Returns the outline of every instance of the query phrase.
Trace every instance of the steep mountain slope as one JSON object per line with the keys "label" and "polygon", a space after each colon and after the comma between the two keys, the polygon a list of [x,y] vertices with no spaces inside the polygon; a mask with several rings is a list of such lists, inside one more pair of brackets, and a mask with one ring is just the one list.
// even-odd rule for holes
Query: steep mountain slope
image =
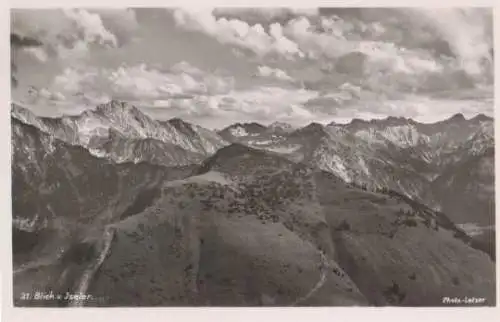
{"label": "steep mountain slope", "polygon": [[490,148],[480,154],[465,158],[460,161],[449,166],[432,184],[433,194],[442,206],[442,211],[449,214],[453,218],[455,222],[464,223],[476,223],[482,226],[495,226],[495,203],[494,182],[495,178],[494,171],[494,149]]}
{"label": "steep mountain slope", "polygon": [[470,296],[485,297],[487,306],[495,303],[494,264],[487,254],[468,245],[471,240],[445,217],[401,195],[375,193],[348,186],[336,176],[284,158],[280,154],[250,148],[241,144],[233,144],[221,149],[197,167],[168,168],[147,164],[116,164],[90,155],[85,149],[54,139],[35,128],[13,119],[13,203],[14,229],[29,234],[34,242],[26,246],[26,238],[19,238],[14,245],[24,245],[26,249],[15,249],[14,295],[34,288],[59,292],[83,290],[94,297],[88,301],[18,301],[16,305],[165,306],[206,305],[224,306],[353,305],[442,305],[441,296]]}
{"label": "steep mountain slope", "polygon": [[180,133],[186,137],[190,139],[192,145],[195,151],[204,155],[211,155],[215,153],[218,149],[228,144],[224,139],[215,132],[204,128],[200,126],[194,125],[186,122],[178,118],[174,118],[166,122],[160,122],[160,124],[168,124],[176,129]]}
{"label": "steep mountain slope", "polygon": [[12,119],[12,200],[13,222],[13,251],[14,267],[16,288],[14,294],[19,294],[21,288],[28,291],[39,286],[42,291],[44,283],[58,283],[63,289],[72,288],[69,275],[78,273],[80,267],[62,265],[68,275],[68,279],[59,271],[49,275],[48,280],[37,280],[40,267],[47,267],[51,271],[53,263],[65,262],[76,252],[76,262],[80,261],[81,251],[87,248],[91,252],[93,243],[100,238],[103,226],[118,219],[141,200],[154,197],[156,185],[168,178],[182,178],[191,171],[188,167],[172,169],[143,164],[123,164],[119,165],[92,156],[82,147],[69,145],[40,131],[36,127],[22,123],[16,119]]}
{"label": "steep mountain slope", "polygon": [[[290,182],[289,191],[282,191],[297,197],[280,200],[275,186],[286,176],[299,175],[299,168],[294,172],[280,171],[281,166],[290,171],[295,165],[270,157],[264,160],[264,154],[253,155],[254,151],[241,146],[230,146],[219,151],[214,158],[209,159],[193,176],[184,180],[167,182],[163,188],[161,199],[150,208],[115,225],[118,239],[91,289],[94,294],[102,294],[111,291],[118,296],[110,301],[108,305],[144,305],[149,302],[155,305],[214,305],[218,306],[261,305],[361,305],[367,303],[356,287],[336,263],[321,253],[331,251],[331,245],[322,238],[328,231],[319,209],[306,208],[314,195],[307,195],[305,188],[309,182],[302,177]],[[169,269],[157,272],[149,268],[159,261],[167,264]],[[162,256],[144,252],[143,248],[158,249]],[[119,282],[133,278],[133,285]],[[139,292],[142,297],[131,297],[131,292]],[[238,172],[241,166],[251,172]],[[126,271],[121,270],[124,265],[132,267]],[[261,166],[249,167],[257,161]]]}
{"label": "steep mountain slope", "polygon": [[413,169],[411,159],[403,163],[398,160],[400,150],[396,148],[386,148],[380,144],[360,140],[354,135],[343,129],[315,125],[315,134],[301,132],[297,135],[302,139],[302,146],[313,151],[305,151],[303,161],[322,169],[336,174],[347,182],[351,182],[366,186],[371,189],[384,187],[397,190],[412,196],[419,196],[427,181],[424,176]]}
{"label": "steep mountain slope", "polygon": [[[459,171],[460,165],[484,158],[485,151],[494,147],[493,128],[493,119],[481,114],[467,121],[460,113],[449,119],[432,124],[423,124],[407,118],[389,117],[385,119],[367,121],[355,119],[348,124],[330,124],[326,126],[317,123],[292,131],[273,132],[274,127],[270,127],[266,130],[261,127],[253,131],[238,132],[234,135],[229,135],[234,126],[224,130],[227,140],[241,143],[256,148],[280,153],[293,161],[303,162],[335,174],[346,182],[364,186],[371,190],[384,189],[393,189],[418,200],[436,209],[446,209],[441,198],[446,189],[438,178],[446,173],[453,175],[454,171]],[[471,203],[471,207],[478,205],[478,209],[485,210],[480,217],[492,219],[494,213],[490,203],[484,204],[484,200],[493,198],[492,181],[486,182],[483,190],[487,197],[482,197]],[[468,216],[463,216],[463,211],[456,211],[469,198],[463,198],[457,202],[452,216],[459,223],[473,222],[478,223],[485,221]],[[482,177],[493,177],[493,168],[483,168]],[[486,181],[473,175],[468,179],[473,182]],[[465,185],[456,188],[465,191]]]}
{"label": "steep mountain slope", "polygon": [[195,163],[199,163],[205,158],[202,154],[189,151],[184,149],[179,146],[173,144],[150,138],[142,139],[132,139],[125,137],[121,134],[114,131],[110,130],[108,138],[95,145],[95,147],[88,149],[94,156],[101,156],[112,160],[117,163],[130,162],[147,162],[153,164],[168,166],[186,165]]}
{"label": "steep mountain slope", "polygon": [[337,263],[346,271],[370,302],[376,305],[427,306],[442,305],[442,298],[451,294],[458,296],[462,292],[471,296],[488,297],[489,304],[495,297],[494,286],[490,283],[495,280],[494,264],[484,252],[470,248],[471,239],[455,227],[447,217],[409,199],[403,195],[393,192],[381,194],[362,191],[351,188],[344,188],[328,178],[328,174],[322,173],[317,178],[319,200],[325,211],[325,216],[332,232],[332,241],[335,246]]}
{"label": "steep mountain slope", "polygon": [[[187,304],[236,305],[255,305],[292,304],[296,301],[315,301],[325,305],[367,303],[347,277],[326,281],[321,280],[332,274],[328,269],[340,269],[332,262],[323,258],[319,250],[282,226],[266,227],[264,219],[253,216],[248,221],[243,214],[235,221],[229,208],[227,213],[217,211],[218,204],[192,198],[195,190],[206,191],[208,198],[233,191],[216,183],[222,180],[216,173],[192,177],[187,182],[170,180],[185,176],[185,170],[157,167],[144,163],[136,165],[125,163],[117,166],[89,155],[82,147],[70,146],[39,131],[34,127],[13,119],[13,200],[15,259],[14,276],[15,294],[37,287],[40,291],[66,292],[84,289],[101,301],[89,305],[183,305]],[[332,288],[327,297],[307,294],[319,280]],[[183,296],[190,292],[195,281],[205,284],[204,293],[195,298]],[[17,305],[68,305],[67,301],[23,302],[16,297]],[[200,276],[194,279],[188,265],[201,265]],[[229,265],[236,253],[242,258],[242,268]],[[196,249],[191,248],[193,242],[204,245],[198,252],[200,263],[194,262]],[[132,286],[123,277],[119,283],[115,277],[129,275],[136,281]],[[218,199],[221,206],[234,208],[239,206],[229,204],[223,199]],[[155,210],[156,198],[161,198],[161,211]],[[239,287],[227,288],[233,282],[243,283]],[[191,240],[197,231],[204,232],[195,240]],[[142,233],[146,233],[150,236],[142,242]],[[110,268],[111,282],[105,277]],[[170,277],[161,279],[162,271]],[[256,243],[248,243],[256,237]],[[134,271],[141,266],[143,271]],[[35,194],[37,190],[45,193]]]}
{"label": "steep mountain slope", "polygon": [[419,197],[428,191],[429,181],[421,170],[423,161],[417,159],[407,152],[402,155],[402,149],[390,143],[390,147],[382,143],[366,141],[343,127],[331,126],[326,127],[317,123],[313,123],[307,126],[288,133],[276,135],[274,133],[270,135],[265,132],[259,135],[238,137],[236,141],[252,147],[279,153],[296,162],[304,162],[308,164],[333,173],[340,177],[346,182],[351,182],[366,186],[372,189],[386,187],[400,191],[412,196]]}
{"label": "steep mountain slope", "polygon": [[[227,143],[214,132],[197,126],[172,120],[167,122],[156,121],[143,113],[137,108],[125,102],[111,101],[108,103],[100,105],[94,110],[87,110],[78,116],[66,116],[59,118],[38,117],[26,109],[14,104],[12,108],[12,116],[26,123],[34,125],[42,131],[73,145],[79,145],[89,149],[95,155],[101,157],[109,157],[110,159],[127,161],[132,159],[142,161],[149,160],[139,158],[145,154],[138,153],[131,159],[130,150],[142,149],[135,146],[154,145],[153,150],[160,151],[158,147],[165,146],[173,155],[162,157],[156,159],[165,159],[169,161],[166,165],[171,165],[173,160],[178,160],[177,165],[180,165],[199,162],[200,156],[208,156]],[[114,136],[128,141],[128,149],[121,151],[114,149],[112,154],[107,154],[109,148],[103,147],[104,143],[109,142],[111,134],[120,134]]]}

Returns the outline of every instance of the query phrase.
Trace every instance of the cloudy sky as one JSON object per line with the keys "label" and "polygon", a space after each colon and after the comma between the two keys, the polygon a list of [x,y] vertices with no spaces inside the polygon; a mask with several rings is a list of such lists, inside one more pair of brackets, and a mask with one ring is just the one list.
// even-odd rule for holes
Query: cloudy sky
{"label": "cloudy sky", "polygon": [[488,9],[382,9],[314,8],[306,9],[276,8],[244,9],[240,8],[190,9],[159,8],[155,9],[117,9],[13,10],[11,14],[12,54],[16,83],[12,90],[12,98],[42,115],[57,115],[61,113],[78,113],[110,99],[129,100],[152,116],[161,119],[178,117],[210,127],[221,127],[236,121],[255,121],[263,123],[282,121],[299,125],[311,122],[347,121],[354,117],[367,119],[394,116],[411,117],[424,122],[439,120],[459,112],[469,116],[479,113],[493,115],[493,46],[492,11]]}

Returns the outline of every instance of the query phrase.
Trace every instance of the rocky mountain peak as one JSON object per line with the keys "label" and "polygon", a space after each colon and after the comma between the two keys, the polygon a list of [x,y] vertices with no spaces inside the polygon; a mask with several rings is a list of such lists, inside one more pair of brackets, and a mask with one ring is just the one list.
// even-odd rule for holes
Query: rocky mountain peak
{"label": "rocky mountain peak", "polygon": [[259,123],[255,122],[250,122],[240,123],[238,122],[228,127],[230,128],[234,128],[241,127],[248,131],[254,132],[258,132],[266,129],[267,128],[263,125]]}
{"label": "rocky mountain peak", "polygon": [[127,102],[116,100],[112,100],[106,103],[101,104],[96,107],[95,112],[99,113],[106,116],[113,115],[118,113],[122,114],[124,113],[128,113],[142,116],[143,114],[138,108],[131,104]]}
{"label": "rocky mountain peak", "polygon": [[466,120],[465,116],[461,113],[457,113],[455,114],[448,119],[449,122],[461,122],[466,121]]}
{"label": "rocky mountain peak", "polygon": [[390,116],[382,120],[372,120],[372,122],[385,125],[386,126],[398,126],[405,125],[413,123],[412,120],[404,117],[398,117]]}
{"label": "rocky mountain peak", "polygon": [[493,118],[486,115],[482,113],[480,113],[471,119],[471,121],[486,122],[493,121]]}
{"label": "rocky mountain peak", "polygon": [[316,131],[320,131],[324,130],[324,126],[322,124],[315,122],[313,122],[309,124],[303,129],[306,129]]}
{"label": "rocky mountain peak", "polygon": [[260,134],[267,130],[267,127],[257,122],[241,123],[238,122],[229,126],[218,132],[221,136],[227,139],[237,137],[255,136]]}
{"label": "rocky mountain peak", "polygon": [[[193,136],[197,134],[196,133],[193,128],[193,125],[177,117],[170,119],[165,123],[167,123],[172,126],[179,131],[185,134]],[[161,122],[164,123],[166,122]]]}
{"label": "rocky mountain peak", "polygon": [[15,103],[12,103],[11,106],[11,115],[16,118],[19,119],[21,119],[27,116],[31,116],[32,112],[29,110]]}
{"label": "rocky mountain peak", "polygon": [[326,134],[324,126],[319,123],[313,122],[302,128],[298,129],[291,134],[296,135],[321,135]]}
{"label": "rocky mountain peak", "polygon": [[261,152],[258,150],[256,150],[246,145],[238,143],[233,143],[231,144],[226,146],[218,150],[218,151],[210,158],[214,160],[219,159],[228,159],[242,155],[246,153],[255,152]]}
{"label": "rocky mountain peak", "polygon": [[369,124],[369,122],[365,120],[357,118],[353,118],[350,123],[352,125],[364,125]]}
{"label": "rocky mountain peak", "polygon": [[269,129],[274,130],[282,131],[284,132],[288,132],[293,131],[293,129],[292,125],[289,124],[284,122],[280,122],[276,121],[269,125]]}
{"label": "rocky mountain peak", "polygon": [[190,124],[186,122],[185,121],[178,117],[175,117],[170,119],[166,122],[168,122],[173,125],[184,126],[186,126]]}

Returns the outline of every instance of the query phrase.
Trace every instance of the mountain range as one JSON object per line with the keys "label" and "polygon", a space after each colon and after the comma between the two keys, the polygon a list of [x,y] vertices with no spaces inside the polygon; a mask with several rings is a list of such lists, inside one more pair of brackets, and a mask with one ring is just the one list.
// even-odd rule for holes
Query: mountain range
{"label": "mountain range", "polygon": [[[443,296],[474,296],[484,298],[488,306],[495,303],[494,213],[494,131],[492,119],[482,114],[467,120],[460,114],[433,124],[419,123],[411,119],[390,117],[382,120],[354,120],[348,124],[312,124],[299,128],[284,124],[237,123],[216,132],[175,118],[167,121],[155,120],[128,103],[112,101],[78,115],[55,118],[41,117],[14,103],[12,107],[12,171],[14,294],[31,289],[82,292],[94,295],[86,306],[171,306],[214,305],[218,306],[359,305],[440,306]],[[55,300],[42,305],[81,306],[82,302]],[[17,301],[15,305],[41,305],[38,301]]]}
{"label": "mountain range", "polygon": [[[333,123],[326,125],[315,123],[296,129],[286,123],[274,123],[268,126],[256,123],[236,123],[217,132],[175,118],[167,121],[154,120],[132,105],[122,102],[113,101],[78,115],[56,118],[38,117],[28,110],[14,104],[12,112],[13,117],[25,123],[34,125],[43,132],[70,144],[84,147],[93,155],[119,162],[148,162],[153,164],[171,166],[197,164],[221,148],[231,143],[239,143],[255,148],[278,153],[291,160],[308,164],[333,173],[347,182],[365,186],[371,190],[385,188],[396,190],[433,208],[448,213],[459,224],[471,223],[486,227],[494,225],[493,163],[494,147],[494,134],[493,119],[481,114],[468,120],[460,113],[446,120],[431,124],[419,123],[411,119],[391,117],[385,119],[368,121],[355,119],[348,124]],[[464,179],[470,185],[466,189]],[[470,209],[482,209],[478,213]],[[471,166],[472,172],[466,171]]]}

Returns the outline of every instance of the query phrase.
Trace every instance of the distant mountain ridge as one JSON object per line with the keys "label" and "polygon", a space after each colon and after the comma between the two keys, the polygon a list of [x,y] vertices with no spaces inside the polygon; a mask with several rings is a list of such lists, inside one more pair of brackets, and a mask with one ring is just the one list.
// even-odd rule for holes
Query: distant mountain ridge
{"label": "distant mountain ridge", "polygon": [[478,160],[478,165],[488,164],[479,160],[488,159],[494,146],[494,134],[493,119],[482,113],[468,120],[460,113],[442,121],[433,123],[419,123],[409,118],[395,117],[368,121],[355,119],[346,124],[333,123],[326,125],[315,123],[299,128],[276,122],[268,126],[254,122],[233,124],[217,132],[212,131],[176,118],[166,121],[156,121],[128,103],[111,101],[79,115],[56,118],[38,117],[26,109],[13,105],[12,116],[70,144],[83,146],[96,156],[107,158],[116,162],[147,162],[167,166],[198,164],[221,148],[231,143],[239,143],[254,148],[277,153],[295,162],[302,162],[333,173],[348,183],[354,183],[373,189],[389,188],[402,193],[434,208],[447,212],[459,223],[477,223],[487,226],[492,224],[494,219],[493,194],[493,168],[485,168],[480,177],[469,179],[483,182],[475,187],[481,191],[475,194],[484,196],[474,202],[486,202],[488,206],[477,204],[477,208],[487,210],[475,215],[470,214],[467,208],[459,205],[467,199],[458,200],[453,207],[439,198],[443,189],[461,191],[462,186],[451,188],[452,181],[443,177],[460,175],[459,171],[467,171],[458,164],[469,164],[469,160]]}
{"label": "distant mountain ridge", "polygon": [[[95,155],[102,157],[107,156],[116,161],[129,161],[133,160],[142,161],[142,155],[139,151],[136,155],[129,153],[130,149],[136,150],[137,144],[142,140],[146,140],[145,144],[155,144],[159,146],[170,146],[171,156],[169,164],[174,165],[181,165],[199,162],[202,157],[212,154],[219,148],[228,144],[214,132],[204,128],[177,120],[172,120],[164,122],[154,120],[132,105],[124,102],[112,101],[98,106],[94,110],[87,110],[77,116],[65,116],[57,118],[38,117],[28,110],[13,104],[12,116],[28,124],[34,125],[42,131],[71,144],[85,147]],[[108,156],[109,148],[104,147],[104,143],[114,145],[108,141],[114,132],[114,137],[130,143],[123,146],[123,151],[114,149],[114,153]],[[155,159],[150,156],[143,160],[150,160]],[[160,161],[166,158],[158,157]],[[120,156],[122,152],[127,155]]]}
{"label": "distant mountain ridge", "polygon": [[[455,166],[470,159],[483,159],[494,147],[494,134],[493,119],[483,114],[467,119],[461,114],[456,114],[448,119],[433,123],[420,123],[408,118],[396,117],[366,121],[355,119],[346,124],[333,123],[326,125],[314,123],[287,133],[262,130],[258,131],[239,131],[237,135],[231,135],[231,126],[219,132],[227,141],[242,143],[252,147],[281,153],[292,160],[307,163],[338,175],[345,181],[363,185],[370,189],[390,188],[416,199],[435,208],[446,212],[452,210],[438,199],[435,191],[448,188],[442,187],[440,176],[447,172],[448,168],[464,171]],[[471,178],[471,180],[483,180],[484,184],[476,186],[489,198],[488,206],[479,208],[489,210],[473,216],[459,205],[467,199],[459,200],[450,215],[459,221],[479,222],[488,227],[494,220],[494,209],[491,205],[493,185],[493,181],[479,178]],[[482,178],[493,178],[494,174],[491,168]],[[249,126],[238,124],[245,129]]]}

